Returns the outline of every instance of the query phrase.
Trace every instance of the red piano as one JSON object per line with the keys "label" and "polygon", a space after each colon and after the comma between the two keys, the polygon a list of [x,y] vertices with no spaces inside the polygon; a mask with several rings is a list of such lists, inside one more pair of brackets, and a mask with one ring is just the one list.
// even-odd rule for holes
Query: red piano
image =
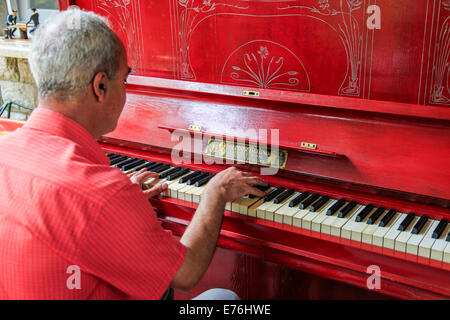
{"label": "red piano", "polygon": [[[161,179],[170,185],[167,194],[151,201],[164,227],[178,236],[183,233],[196,209],[207,181],[189,185],[182,177],[216,173],[232,165],[261,177],[271,184],[266,199],[245,197],[227,205],[217,250],[211,265],[201,283],[191,292],[176,291],[175,299],[188,299],[209,288],[219,287],[232,289],[244,299],[450,299],[450,109],[449,64],[450,42],[450,1],[412,1],[379,2],[367,0],[302,0],[268,1],[232,0],[59,0],[61,10],[73,5],[104,15],[126,45],[133,74],[129,77],[127,102],[116,130],[98,141],[114,165],[125,171],[144,166],[160,173]],[[16,124],[5,121],[0,126],[0,131],[11,131]]]}

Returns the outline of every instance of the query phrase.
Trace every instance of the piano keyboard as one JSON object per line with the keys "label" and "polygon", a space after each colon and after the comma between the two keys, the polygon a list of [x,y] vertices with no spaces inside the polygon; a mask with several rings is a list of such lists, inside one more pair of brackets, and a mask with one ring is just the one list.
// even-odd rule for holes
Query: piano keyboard
{"label": "piano keyboard", "polygon": [[[446,219],[438,220],[431,219],[425,215],[420,216],[413,213],[403,213],[389,208],[379,207],[369,204],[365,205],[346,199],[334,199],[328,196],[272,186],[262,187],[257,186],[268,194],[263,198],[256,197],[249,195],[227,204],[225,209],[237,213],[293,226],[321,233],[393,250],[429,259],[450,263],[450,225]],[[154,172],[159,173],[159,184],[164,183],[169,184],[164,196],[194,203],[200,203],[202,193],[208,182],[215,175],[208,172],[191,170],[187,168],[172,166],[168,164],[153,162],[112,153],[107,153],[111,166],[119,168],[126,173],[137,171],[144,169]],[[151,183],[153,179],[144,182],[144,187]]]}

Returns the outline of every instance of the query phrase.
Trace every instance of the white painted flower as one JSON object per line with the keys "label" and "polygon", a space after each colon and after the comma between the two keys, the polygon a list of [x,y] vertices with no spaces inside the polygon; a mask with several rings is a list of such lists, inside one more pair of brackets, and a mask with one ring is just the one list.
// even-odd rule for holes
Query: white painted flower
{"label": "white painted flower", "polygon": [[269,52],[266,46],[261,46],[259,51],[257,52],[263,60],[264,59],[269,55]]}

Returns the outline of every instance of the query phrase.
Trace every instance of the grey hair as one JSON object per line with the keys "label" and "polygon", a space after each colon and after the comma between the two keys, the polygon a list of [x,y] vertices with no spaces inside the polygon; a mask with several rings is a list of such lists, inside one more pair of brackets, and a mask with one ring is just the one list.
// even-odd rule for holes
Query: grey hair
{"label": "grey hair", "polygon": [[69,100],[76,99],[82,94],[98,72],[105,72],[110,79],[115,79],[118,74],[121,56],[121,50],[118,39],[115,34],[110,28],[106,19],[96,14],[76,9],[70,9],[59,13],[38,28],[32,41],[29,57],[30,68],[35,79],[40,97],[46,97],[50,96],[59,100]]}

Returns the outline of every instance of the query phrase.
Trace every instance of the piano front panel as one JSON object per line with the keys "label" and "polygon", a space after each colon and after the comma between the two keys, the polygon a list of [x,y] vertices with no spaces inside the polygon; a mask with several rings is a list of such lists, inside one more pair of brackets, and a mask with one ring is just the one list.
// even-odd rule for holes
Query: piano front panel
{"label": "piano front panel", "polygon": [[380,7],[381,29],[368,30],[367,22],[371,16],[368,8],[376,2],[364,0],[322,1],[314,0],[259,1],[237,0],[220,1],[140,0],[125,1],[75,0],[59,0],[61,9],[73,3],[84,9],[94,11],[107,17],[127,47],[131,65],[136,75],[205,83],[224,84],[338,96],[401,102],[423,105],[435,105],[450,106],[450,93],[447,81],[448,69],[440,62],[447,57],[445,50],[440,50],[439,44],[449,40],[444,37],[450,11],[446,1],[418,1],[402,0],[375,3]]}

